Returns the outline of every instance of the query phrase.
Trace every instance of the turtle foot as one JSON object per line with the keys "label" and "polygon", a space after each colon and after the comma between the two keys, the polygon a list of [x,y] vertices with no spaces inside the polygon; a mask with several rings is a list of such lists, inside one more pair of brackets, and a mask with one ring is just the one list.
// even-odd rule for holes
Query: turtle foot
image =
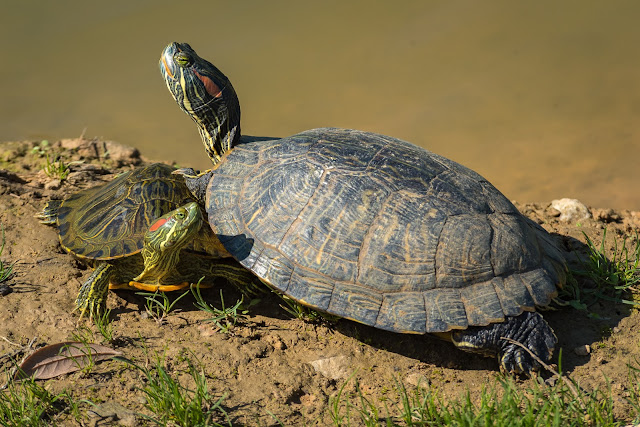
{"label": "turtle foot", "polygon": [[106,308],[106,303],[109,286],[109,278],[113,270],[113,266],[107,263],[103,263],[97,266],[97,267],[81,287],[75,302],[76,306],[75,310],[80,311],[80,320],[84,317],[85,313],[89,313],[90,319],[94,316],[98,316],[104,312]]}
{"label": "turtle foot", "polygon": [[499,358],[501,370],[511,373],[530,375],[532,371],[537,371],[551,359],[557,340],[554,332],[539,313],[531,312],[525,312],[517,317],[507,317],[504,322],[490,325],[486,327],[471,327],[466,330],[452,333],[452,340],[457,347],[463,350]]}

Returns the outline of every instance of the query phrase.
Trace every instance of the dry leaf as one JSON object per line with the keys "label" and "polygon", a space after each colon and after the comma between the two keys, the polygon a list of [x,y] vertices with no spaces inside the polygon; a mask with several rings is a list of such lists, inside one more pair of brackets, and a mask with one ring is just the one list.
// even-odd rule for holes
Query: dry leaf
{"label": "dry leaf", "polygon": [[121,355],[122,353],[118,351],[102,345],[77,342],[64,342],[46,346],[32,353],[23,363],[13,379],[23,379],[29,377],[36,379],[48,379],[61,375],[81,370],[92,364],[112,357]]}

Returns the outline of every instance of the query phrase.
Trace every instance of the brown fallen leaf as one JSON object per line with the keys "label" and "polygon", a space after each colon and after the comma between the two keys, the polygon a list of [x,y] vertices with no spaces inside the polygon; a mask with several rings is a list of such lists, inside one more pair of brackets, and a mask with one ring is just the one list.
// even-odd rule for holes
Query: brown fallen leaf
{"label": "brown fallen leaf", "polygon": [[36,351],[24,360],[14,377],[15,380],[31,377],[35,379],[47,379],[84,369],[91,364],[117,356],[122,355],[121,352],[108,347],[96,344],[90,344],[78,342],[63,342],[46,346]]}

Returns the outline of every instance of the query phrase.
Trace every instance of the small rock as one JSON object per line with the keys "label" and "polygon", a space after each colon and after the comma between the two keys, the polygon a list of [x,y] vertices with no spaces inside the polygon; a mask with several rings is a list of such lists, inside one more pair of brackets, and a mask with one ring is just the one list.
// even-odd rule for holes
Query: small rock
{"label": "small rock", "polygon": [[[123,426],[134,426],[138,425],[136,421],[136,413],[124,407],[116,402],[110,401],[93,407],[88,413],[91,416],[98,417],[103,421]],[[98,421],[94,425],[105,425]]]}
{"label": "small rock", "polygon": [[429,387],[430,383],[429,379],[419,372],[411,372],[405,377],[405,381],[406,383],[417,387],[417,386],[424,387]]}
{"label": "small rock", "polygon": [[285,350],[287,347],[283,340],[279,336],[275,335],[268,335],[265,337],[265,341],[269,344],[275,349],[280,350]]}
{"label": "small rock", "polygon": [[336,356],[327,358],[320,359],[310,362],[315,371],[326,377],[334,380],[345,379],[349,376],[350,372],[349,359],[347,356]]}
{"label": "small rock", "polygon": [[563,198],[551,201],[551,208],[558,210],[560,213],[559,220],[566,222],[573,222],[592,217],[589,210],[583,203],[576,199]]}
{"label": "small rock", "polygon": [[590,352],[590,346],[587,344],[580,346],[574,348],[574,353],[579,356],[587,356]]}
{"label": "small rock", "polygon": [[560,217],[562,213],[557,209],[553,207],[550,207],[547,212],[550,215],[548,216],[556,217]]}
{"label": "small rock", "polygon": [[210,324],[201,324],[197,326],[197,328],[199,332],[202,337],[210,337],[216,334],[216,332]]}
{"label": "small rock", "polygon": [[5,296],[14,291],[13,290],[11,287],[6,284],[0,284],[0,296]]}
{"label": "small rock", "polygon": [[105,145],[109,158],[121,163],[127,163],[139,159],[140,155],[139,151],[136,148],[128,146],[111,141],[106,141]]}
{"label": "small rock", "polygon": [[615,222],[619,222],[621,219],[620,215],[615,212],[614,210],[609,208],[610,209],[594,209],[592,212],[593,218],[598,221],[608,223]]}
{"label": "small rock", "polygon": [[44,188],[48,190],[56,190],[60,188],[61,184],[61,180],[59,179],[52,179],[45,183]]}

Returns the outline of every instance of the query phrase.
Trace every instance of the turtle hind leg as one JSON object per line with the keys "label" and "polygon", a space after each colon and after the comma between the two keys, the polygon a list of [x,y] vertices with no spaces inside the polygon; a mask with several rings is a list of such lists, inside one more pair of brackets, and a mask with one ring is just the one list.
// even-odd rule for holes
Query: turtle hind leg
{"label": "turtle hind leg", "polygon": [[549,362],[553,354],[554,349],[557,343],[557,339],[552,329],[538,312],[525,312],[518,316],[507,316],[504,322],[492,324],[485,327],[470,327],[465,330],[451,332],[451,340],[459,348],[466,351],[499,358],[501,369],[510,373],[521,373],[528,374],[541,368],[541,364],[523,348],[510,340],[520,343],[545,363]]}
{"label": "turtle hind leg", "polygon": [[115,270],[115,267],[109,263],[103,262],[98,265],[81,287],[75,302],[76,306],[76,310],[80,310],[80,319],[82,319],[87,310],[90,316],[98,315],[105,311],[110,278]]}
{"label": "turtle hind leg", "polygon": [[211,266],[210,271],[210,275],[224,279],[229,283],[236,287],[245,297],[252,299],[264,293],[267,289],[259,280],[256,276],[248,270],[236,262],[232,261],[230,262],[220,262]]}
{"label": "turtle hind leg", "polygon": [[184,274],[183,278],[194,284],[200,284],[201,288],[209,287],[214,284],[219,280],[224,280],[235,287],[245,296],[251,299],[265,292],[267,289],[252,272],[245,268],[232,258],[225,258],[213,260],[209,257],[203,257],[193,254],[184,257],[184,263],[178,267],[178,271],[190,271],[188,275]]}

